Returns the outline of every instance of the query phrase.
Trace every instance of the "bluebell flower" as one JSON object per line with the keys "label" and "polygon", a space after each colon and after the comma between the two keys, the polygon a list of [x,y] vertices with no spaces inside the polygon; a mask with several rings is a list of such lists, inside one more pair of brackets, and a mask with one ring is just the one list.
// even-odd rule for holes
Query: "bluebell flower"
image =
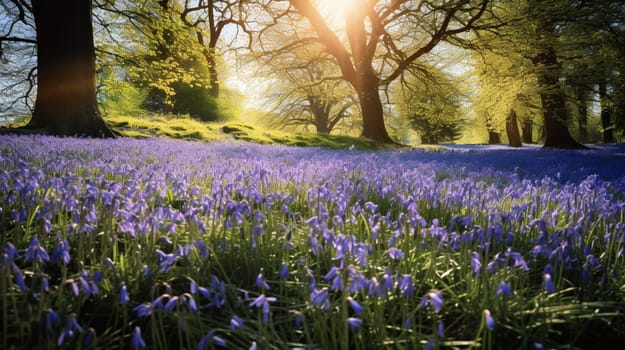
{"label": "bluebell flower", "polygon": [[146,344],[143,338],[142,339],[141,328],[138,326],[136,326],[132,338],[131,345],[132,349],[137,350],[135,349],[145,348]]}
{"label": "bluebell flower", "polygon": [[403,252],[399,249],[394,247],[390,247],[385,253],[393,260],[399,260],[403,258],[404,256]]}
{"label": "bluebell flower", "polygon": [[362,311],[363,309],[361,305],[350,296],[351,297],[347,297],[347,300],[350,306],[356,315],[359,315]]}
{"label": "bluebell flower", "polygon": [[142,269],[144,277],[149,278],[151,275],[151,271],[150,267],[146,264],[144,264]]}
{"label": "bluebell flower", "polygon": [[338,276],[340,275],[340,268],[335,266],[332,266],[329,271],[324,277],[324,280],[329,281],[334,279]]}
{"label": "bluebell flower", "polygon": [[347,322],[352,330],[356,331],[357,333],[360,329],[361,323],[362,323],[362,319],[353,317],[349,317],[348,319],[347,317]]}
{"label": "bluebell flower", "polygon": [[406,317],[406,318],[403,325],[404,329],[408,330],[411,329],[412,325],[412,318],[410,317]]}
{"label": "bluebell flower", "polygon": [[82,327],[78,323],[76,318],[76,314],[71,314],[67,317],[65,326],[57,340],[57,346],[61,346],[65,341],[65,339],[73,337],[76,333],[74,332],[82,333],[83,331]]}
{"label": "bluebell flower", "polygon": [[257,344],[256,342],[252,342],[251,346],[250,346],[249,350],[257,350]]}
{"label": "bluebell flower", "polygon": [[129,294],[128,294],[126,285],[124,284],[126,283],[122,283],[121,289],[120,292],[120,301],[122,305],[126,305],[130,300]]}
{"label": "bluebell flower", "polygon": [[202,350],[210,348],[210,345],[213,344],[218,345],[222,347],[226,347],[227,346],[226,341],[219,337],[220,336],[215,335],[216,331],[216,329],[211,329],[200,341],[197,345],[197,350]]}
{"label": "bluebell flower", "polygon": [[555,293],[556,291],[556,289],[551,276],[551,275],[547,273],[543,275],[543,288],[550,294]]}
{"label": "bluebell flower", "polygon": [[178,304],[179,298],[178,296],[171,296],[167,302],[167,304],[166,302],[163,308],[166,310],[171,311],[172,311],[177,304]]}
{"label": "bluebell flower", "polygon": [[438,321],[437,324],[437,334],[439,338],[443,338],[444,336],[444,325],[442,321]]}
{"label": "bluebell flower", "polygon": [[302,313],[298,312],[296,312],[294,318],[294,323],[297,328],[301,327],[303,323],[303,317]]}
{"label": "bluebell flower", "polygon": [[287,263],[285,262],[283,262],[280,269],[279,276],[280,279],[283,280],[287,279],[289,275],[289,268]]}
{"label": "bluebell flower", "polygon": [[507,282],[501,281],[495,293],[497,295],[502,295],[507,297],[511,295],[511,287],[510,283],[505,283]]}
{"label": "bluebell flower", "polygon": [[71,288],[74,295],[74,296],[78,297],[80,293],[80,291],[78,285],[74,279],[72,279],[68,280],[69,283]]}
{"label": "bluebell flower", "polygon": [[70,253],[70,246],[68,241],[66,240],[62,240],[57,243],[54,250],[51,258],[52,262],[56,263],[60,261],[62,261],[65,265],[69,264],[70,260],[71,260]]}
{"label": "bluebell flower", "polygon": [[184,298],[181,298],[181,300],[185,300],[185,302],[189,307],[189,308],[193,313],[197,313],[198,309],[196,302],[192,295],[188,293],[183,294]]}
{"label": "bluebell flower", "polygon": [[91,346],[94,342],[96,336],[96,332],[94,328],[89,328],[87,331],[86,335],[84,336],[82,344],[83,348],[87,348]]}
{"label": "bluebell flower", "polygon": [[277,299],[274,297],[267,297],[263,294],[262,294],[249,304],[250,307],[262,308],[263,319],[263,323],[267,324],[268,323],[268,319],[270,308],[269,302],[275,302]]}
{"label": "bluebell flower", "polygon": [[412,282],[412,275],[408,274],[405,274],[398,277],[399,290],[401,291],[404,298],[408,298],[413,296],[414,290],[414,286]]}
{"label": "bluebell flower", "polygon": [[136,312],[138,318],[148,317],[152,315],[153,306],[152,303],[146,302],[148,303],[143,303],[136,306],[132,310]]}
{"label": "bluebell flower", "polygon": [[424,350],[433,350],[434,348],[435,343],[433,339],[430,339],[424,348]]}
{"label": "bluebell flower", "polygon": [[310,296],[311,301],[315,306],[319,306],[321,309],[326,310],[330,309],[331,305],[327,288],[323,288],[318,290],[317,289],[313,290]]}
{"label": "bluebell flower", "polygon": [[50,331],[52,330],[54,326],[60,322],[60,319],[57,313],[52,309],[48,309],[46,313],[46,328],[49,332]]}
{"label": "bluebell flower", "polygon": [[470,264],[472,269],[475,276],[479,276],[481,267],[481,261],[480,254],[476,252],[473,252],[471,257],[470,260]]}
{"label": "bluebell flower", "polygon": [[50,260],[49,256],[43,247],[39,243],[37,235],[33,235],[30,242],[27,250],[25,254],[25,262],[32,261],[36,261],[40,263],[44,263]]}
{"label": "bluebell flower", "polygon": [[441,310],[443,303],[443,298],[441,292],[437,290],[432,290],[424,295],[421,300],[419,306],[420,307],[425,307],[428,303],[431,304],[434,309],[434,310],[437,314]]}
{"label": "bluebell flower", "polygon": [[489,330],[493,330],[495,327],[495,322],[489,310],[487,309],[486,308],[483,312],[485,322],[486,326]]}
{"label": "bluebell flower", "polygon": [[256,279],[256,286],[263,290],[270,290],[270,287],[264,278],[262,268],[261,271],[258,275]]}
{"label": "bluebell flower", "polygon": [[235,316],[232,317],[230,321],[230,329],[233,331],[237,330],[241,328],[242,328],[244,323],[242,319],[235,315]]}
{"label": "bluebell flower", "polygon": [[17,269],[15,269],[14,274],[15,272],[15,277],[16,283],[21,292],[26,292],[27,290],[25,283],[24,275],[21,270]]}

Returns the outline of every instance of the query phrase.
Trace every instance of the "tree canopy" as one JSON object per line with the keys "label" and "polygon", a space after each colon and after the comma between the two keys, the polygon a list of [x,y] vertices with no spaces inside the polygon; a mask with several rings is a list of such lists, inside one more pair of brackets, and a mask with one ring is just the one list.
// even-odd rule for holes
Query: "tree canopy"
{"label": "tree canopy", "polygon": [[[236,73],[240,86],[251,85],[251,79],[264,79],[265,91],[259,91],[275,125],[295,124],[312,126],[317,132],[332,132],[344,121],[360,125],[362,136],[383,142],[395,142],[386,129],[399,118],[419,133],[423,142],[449,142],[474,125],[482,125],[491,142],[500,142],[504,132],[511,144],[517,133],[524,143],[542,142],[546,147],[575,148],[599,135],[604,143],[622,139],[625,128],[625,57],[623,49],[625,5],[618,1],[604,0],[593,1],[483,0],[479,1],[371,0],[330,1],[326,0],[205,0],[94,1],[89,9],[79,11],[71,0],[38,13],[38,1],[10,0],[1,2],[0,23],[0,90],[0,117],[32,116],[31,125],[57,133],[82,134],[107,133],[105,125],[99,122],[99,104],[105,113],[125,113],[139,115],[145,111],[188,114],[201,120],[222,120],[229,117],[223,103],[237,94],[219,92]],[[60,64],[49,68],[54,61],[70,62],[83,56],[79,70],[89,88],[69,91],[58,106],[67,107],[82,99],[82,106],[73,106],[74,112],[56,110],[45,100],[67,75]],[[431,64],[440,59],[464,68],[464,83],[449,79],[448,72],[436,71]],[[93,29],[93,35],[79,39],[60,20],[65,16],[79,19]],[[450,46],[466,52],[461,60],[447,52]],[[85,120],[68,127],[71,113],[84,116]],[[459,90],[472,91],[470,100],[458,100]],[[98,103],[84,102],[93,97],[75,97],[88,89]],[[63,54],[46,56],[46,50]]]}

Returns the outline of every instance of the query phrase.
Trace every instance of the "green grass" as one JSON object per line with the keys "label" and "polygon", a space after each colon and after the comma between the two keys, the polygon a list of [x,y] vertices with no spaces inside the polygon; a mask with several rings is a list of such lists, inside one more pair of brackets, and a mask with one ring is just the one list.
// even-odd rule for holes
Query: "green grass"
{"label": "green grass", "polygon": [[346,149],[351,147],[361,150],[372,150],[395,149],[404,148],[399,145],[388,145],[361,137],[297,132],[291,133],[283,131],[266,129],[247,124],[234,122],[222,123],[204,123],[185,116],[152,115],[143,117],[115,116],[104,117],[109,126],[121,136],[137,138],[162,137],[167,138],[209,142],[214,141],[232,139],[262,144],[280,144],[289,146],[308,147],[320,147],[334,149]]}

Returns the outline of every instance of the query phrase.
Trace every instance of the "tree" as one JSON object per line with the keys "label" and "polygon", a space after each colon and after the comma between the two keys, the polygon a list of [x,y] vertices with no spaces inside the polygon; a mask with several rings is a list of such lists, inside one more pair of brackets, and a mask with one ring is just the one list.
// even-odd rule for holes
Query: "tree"
{"label": "tree", "polygon": [[[459,35],[479,28],[479,21],[489,10],[490,0],[472,1],[450,1],[446,2],[401,0],[393,1],[368,1],[335,2],[344,4],[343,10],[345,25],[342,29],[333,28],[328,17],[324,18],[319,9],[318,4],[310,0],[290,0],[289,4],[311,24],[315,41],[322,43],[339,66],[344,80],[348,82],[357,94],[362,115],[363,125],[363,136],[382,142],[393,142],[386,130],[380,90],[402,76],[408,71],[416,60],[429,52],[444,40],[460,40]],[[283,13],[276,17],[285,18],[290,17]]]}
{"label": "tree", "polygon": [[[472,102],[477,114],[482,120],[489,133],[489,144],[496,144],[501,143],[500,134],[505,131],[508,137],[508,143],[517,147],[521,145],[521,141],[532,144],[533,138],[534,116],[540,112],[540,98],[537,78],[529,61],[518,50],[516,46],[502,35],[504,29],[500,29],[498,34],[482,34],[475,44],[478,49],[472,51],[473,63],[473,68],[469,73],[474,81],[476,87]],[[517,121],[522,124],[522,137],[519,139]]]}
{"label": "tree", "polygon": [[228,26],[235,26],[248,35],[248,45],[251,45],[251,33],[247,27],[247,19],[246,12],[242,10],[243,6],[242,1],[236,0],[197,0],[195,1],[185,0],[184,8],[180,16],[185,24],[195,30],[197,41],[203,49],[202,51],[209,70],[210,88],[210,95],[215,98],[219,97],[220,86],[219,75],[217,68],[217,45],[222,36],[224,29]]}
{"label": "tree", "polygon": [[34,95],[36,83],[36,33],[30,8],[19,1],[1,1],[0,6],[0,77],[0,121],[7,122],[20,121],[32,113],[34,105]]}
{"label": "tree", "polygon": [[[267,106],[271,107],[271,115],[276,116],[268,124],[275,127],[314,127],[317,133],[330,133],[337,128],[347,119],[359,114],[358,105],[353,92],[347,83],[340,78],[340,72],[335,62],[324,50],[323,45],[307,44],[290,46],[288,51],[275,50],[258,53],[250,57],[253,63],[258,66],[257,75],[264,79],[269,76],[274,77],[269,89],[265,92]],[[282,43],[288,40],[289,31],[274,30],[271,34],[266,33],[264,43],[267,49],[271,42]]]}
{"label": "tree", "polygon": [[398,91],[394,92],[396,100],[395,105],[401,119],[406,119],[409,123],[410,127],[418,133],[422,144],[436,144],[456,141],[461,136],[463,123],[461,107],[461,94],[458,85],[451,76],[432,64],[424,63],[417,69],[412,69],[412,75],[407,76],[403,84],[395,84]]}
{"label": "tree", "polygon": [[82,135],[94,137],[113,137],[114,135],[104,122],[99,112],[96,97],[96,87],[95,52],[92,27],[91,2],[79,0],[65,0],[62,4],[45,0],[32,0],[32,7],[37,33],[37,95],[33,115],[27,127],[31,129],[43,129],[54,135]]}

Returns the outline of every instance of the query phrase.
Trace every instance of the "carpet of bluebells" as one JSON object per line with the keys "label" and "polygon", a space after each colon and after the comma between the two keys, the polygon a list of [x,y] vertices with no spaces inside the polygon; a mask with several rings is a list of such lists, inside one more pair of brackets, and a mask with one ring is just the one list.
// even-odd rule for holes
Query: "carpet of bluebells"
{"label": "carpet of bluebells", "polygon": [[607,145],[584,151],[552,151],[526,147],[520,150],[459,147],[438,151],[384,151],[330,150],[235,143],[198,143],[152,139],[97,140],[32,136],[0,136],[0,308],[2,349],[142,349],[430,349],[453,348],[512,349],[591,348],[625,343],[625,147]]}

